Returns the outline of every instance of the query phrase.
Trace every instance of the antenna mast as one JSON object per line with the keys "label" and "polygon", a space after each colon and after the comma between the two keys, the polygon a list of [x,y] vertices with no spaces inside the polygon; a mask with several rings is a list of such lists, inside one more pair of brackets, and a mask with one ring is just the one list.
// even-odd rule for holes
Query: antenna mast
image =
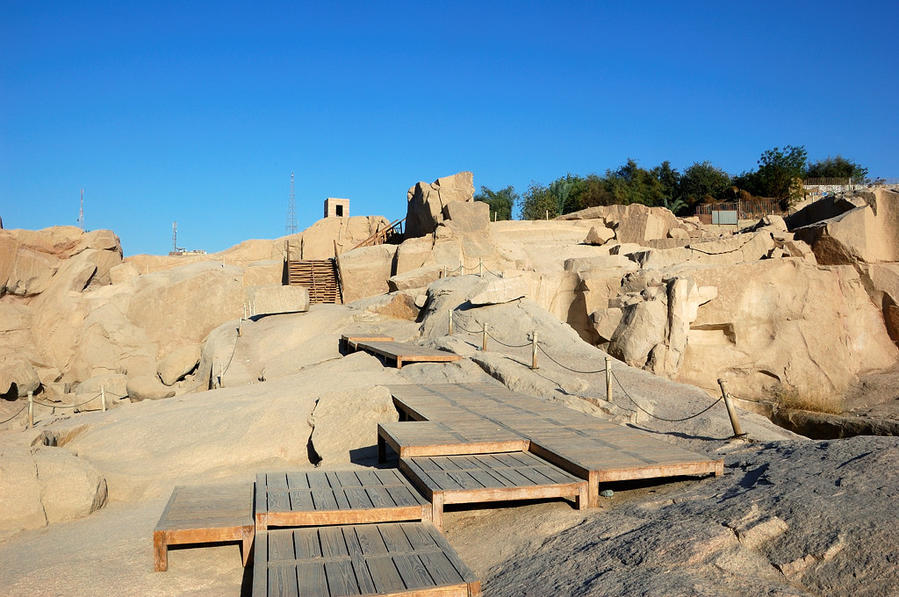
{"label": "antenna mast", "polygon": [[294,174],[292,171],[290,177],[290,188],[288,210],[287,214],[286,233],[290,235],[297,233],[297,226],[295,204],[295,197]]}
{"label": "antenna mast", "polygon": [[84,190],[82,187],[81,192],[80,205],[78,221],[80,229],[84,232],[84,212],[83,208],[84,204]]}
{"label": "antenna mast", "polygon": [[173,220],[172,229],[172,253],[178,253],[177,242],[177,222]]}

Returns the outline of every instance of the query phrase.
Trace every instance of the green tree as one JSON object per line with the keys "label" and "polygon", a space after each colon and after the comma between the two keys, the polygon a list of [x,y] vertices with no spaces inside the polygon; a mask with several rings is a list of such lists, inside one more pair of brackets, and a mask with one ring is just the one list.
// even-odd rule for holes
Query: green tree
{"label": "green tree", "polygon": [[855,182],[860,183],[865,181],[868,176],[868,168],[838,155],[835,157],[828,157],[822,160],[809,164],[806,173],[806,178],[850,178]]}
{"label": "green tree", "polygon": [[794,199],[795,180],[802,178],[805,171],[807,153],[804,146],[792,146],[788,145],[781,149],[777,147],[764,151],[758,161],[757,182],[762,193],[753,193],[784,200]]}
{"label": "green tree", "polygon": [[475,201],[481,201],[487,203],[490,207],[490,211],[491,215],[495,214],[497,220],[510,220],[512,217],[512,210],[515,203],[520,199],[519,195],[515,192],[514,187],[510,185],[495,192],[486,186],[481,186],[481,191],[473,197]]}
{"label": "green tree", "polygon": [[663,196],[666,203],[674,204],[680,197],[680,186],[681,176],[676,169],[672,168],[670,162],[666,160],[649,172],[658,180],[661,185]]}
{"label": "green tree", "polygon": [[679,188],[679,195],[690,208],[709,199],[721,199],[732,184],[731,177],[724,171],[713,166],[709,161],[695,162],[685,170],[680,179]]}
{"label": "green tree", "polygon": [[549,187],[543,185],[536,182],[531,182],[530,186],[524,193],[521,198],[521,202],[520,215],[521,219],[533,220],[544,219],[548,213],[549,217],[553,218],[561,214],[557,197],[550,191]]}

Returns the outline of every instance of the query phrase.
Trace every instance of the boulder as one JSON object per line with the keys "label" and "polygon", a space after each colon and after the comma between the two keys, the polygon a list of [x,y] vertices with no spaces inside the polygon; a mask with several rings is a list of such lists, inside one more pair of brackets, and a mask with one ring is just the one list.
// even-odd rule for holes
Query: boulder
{"label": "boulder", "polygon": [[63,448],[47,447],[38,447],[33,454],[34,461],[41,490],[41,502],[49,524],[82,518],[104,506],[107,499],[107,487],[105,478],[92,465]]}
{"label": "boulder", "polygon": [[602,245],[615,237],[615,232],[604,225],[596,225],[591,227],[586,237],[583,242],[590,245]]}
{"label": "boulder", "polygon": [[328,392],[320,395],[310,418],[310,423],[313,428],[309,442],[311,451],[319,457],[323,465],[346,464],[358,460],[355,454],[368,448],[369,458],[374,456],[374,436],[369,432],[376,429],[379,423],[394,422],[399,419],[388,389],[382,386],[374,386],[341,391]]}
{"label": "boulder", "polygon": [[307,288],[300,286],[286,286],[278,284],[274,285],[256,286],[247,289],[247,300],[249,307],[249,313],[253,316],[282,313],[305,312],[309,307],[309,294]]}
{"label": "boulder", "polygon": [[509,278],[494,278],[487,281],[477,288],[470,297],[469,301],[472,305],[477,306],[500,304],[507,303],[527,296],[530,289],[529,279],[520,276]]}
{"label": "boulder", "polygon": [[447,203],[442,210],[445,222],[457,231],[464,234],[479,233],[487,233],[490,215],[490,207],[487,203],[479,201],[458,200]]}
{"label": "boulder", "polygon": [[622,330],[611,342],[609,346],[609,353],[631,365],[641,367],[645,364],[651,350],[658,344],[665,340],[668,317],[668,308],[663,300],[652,300],[642,302],[626,307],[622,319]]}
{"label": "boulder", "polygon": [[395,245],[382,244],[373,246],[359,248],[340,255],[337,261],[343,290],[343,297],[345,304],[359,299],[389,292],[388,281],[392,274],[392,266],[396,249]]}
{"label": "boulder", "polygon": [[46,525],[47,519],[41,500],[41,486],[38,480],[35,464],[32,458],[29,446],[14,442],[9,439],[0,441],[0,502],[0,540],[23,530],[40,528]]}
{"label": "boulder", "polygon": [[[335,257],[335,247],[338,254],[349,251],[378,232],[386,229],[389,225],[389,220],[380,216],[353,216],[349,217],[334,217],[321,219],[302,232],[299,238],[300,254],[293,257],[308,260],[321,260]],[[296,239],[291,237],[291,244],[296,244]]]}
{"label": "boulder", "polygon": [[243,272],[241,268],[216,262],[201,262],[141,276],[135,280],[134,293],[127,304],[126,314],[129,321],[144,331],[148,338],[159,346],[166,346],[174,344],[199,344],[216,327],[225,321],[243,316],[244,301]]}
{"label": "boulder", "polygon": [[110,284],[121,284],[138,277],[140,273],[132,262],[123,262],[109,269]]}
{"label": "boulder", "polygon": [[200,359],[201,349],[199,345],[184,345],[174,349],[170,352],[158,362],[157,370],[159,377],[163,384],[170,386],[184,377],[196,368]]}
{"label": "boulder", "polygon": [[280,285],[284,282],[285,268],[283,260],[266,260],[249,263],[244,271],[243,278],[243,287],[259,286]]}
{"label": "boulder", "polygon": [[128,378],[127,387],[128,396],[134,401],[149,400],[158,400],[171,397],[175,395],[175,390],[162,384],[157,376],[153,375],[140,375]]}
{"label": "boulder", "polygon": [[899,261],[899,192],[878,189],[872,192],[861,193],[853,198],[855,206],[831,218],[816,222],[794,230],[796,239],[807,242],[812,248],[818,263],[828,265],[851,264],[859,262],[871,263]]}
{"label": "boulder", "polygon": [[472,172],[461,172],[450,176],[439,178],[433,183],[420,182],[410,188],[407,194],[407,210],[405,228],[406,237],[418,237],[434,232],[438,225],[444,221],[444,208],[450,203],[459,201],[464,202],[472,202],[474,194],[473,177]]}
{"label": "boulder", "polygon": [[389,291],[394,292],[400,290],[405,290],[421,288],[425,288],[431,283],[440,278],[444,267],[435,265],[423,267],[390,277],[387,282]]}
{"label": "boulder", "polygon": [[99,394],[103,389],[110,397],[119,398],[127,396],[127,378],[124,374],[116,373],[93,376],[77,384],[76,392],[82,395]]}
{"label": "boulder", "polygon": [[640,204],[600,206],[589,208],[561,216],[557,219],[567,220],[602,219],[607,226],[614,228],[617,240],[621,243],[640,243],[652,239],[667,238],[669,230],[682,227],[675,215],[667,209],[660,207],[650,207]]}
{"label": "boulder", "polygon": [[595,312],[591,314],[591,319],[593,320],[595,328],[600,340],[607,342],[612,340],[623,318],[623,310],[620,308],[614,307]]}
{"label": "boulder", "polygon": [[403,241],[398,247],[396,253],[394,270],[397,276],[403,274],[409,271],[418,269],[431,259],[434,242],[432,238],[428,237],[423,237],[419,238],[410,238]]}
{"label": "boulder", "polygon": [[589,271],[593,272],[612,269],[616,270],[621,269],[627,271],[632,271],[638,269],[638,265],[630,259],[622,255],[601,255],[593,257],[587,257],[567,259],[564,263],[564,271],[577,272]]}
{"label": "boulder", "polygon": [[28,393],[37,391],[41,383],[37,374],[29,362],[21,357],[13,355],[0,358],[0,395],[7,396],[12,399],[27,397]]}

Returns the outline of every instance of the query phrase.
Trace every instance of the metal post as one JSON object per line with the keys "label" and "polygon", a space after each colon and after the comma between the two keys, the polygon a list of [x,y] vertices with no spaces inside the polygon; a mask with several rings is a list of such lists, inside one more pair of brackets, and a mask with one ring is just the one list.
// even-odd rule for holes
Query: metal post
{"label": "metal post", "polygon": [[606,370],[605,368],[606,380],[606,400],[611,403],[612,400],[612,381],[611,364],[612,360],[610,356],[606,356],[605,358]]}
{"label": "metal post", "polygon": [[101,386],[101,393],[100,391],[102,409],[105,413],[107,410],[107,404],[105,392],[105,386]]}
{"label": "metal post", "polygon": [[486,351],[487,349],[487,324],[483,322],[482,327],[482,351]]}
{"label": "metal post", "polygon": [[483,277],[483,263],[481,258],[479,258],[479,277]]}
{"label": "metal post", "polygon": [[448,332],[450,336],[452,336],[454,331],[454,324],[453,320],[454,318],[452,309],[451,308],[448,312]]}
{"label": "metal post", "polygon": [[531,369],[534,370],[538,369],[537,360],[537,332],[538,331],[534,330],[532,336],[532,362]]}
{"label": "metal post", "polygon": [[545,219],[547,220],[549,219],[548,214],[548,210],[545,210]]}
{"label": "metal post", "polygon": [[33,392],[29,390],[28,395],[28,428],[33,428],[34,424],[34,413]]}
{"label": "metal post", "polygon": [[719,378],[717,381],[721,389],[723,398],[734,433],[734,437],[743,437],[746,435],[743,431],[739,422],[735,411],[731,402],[729,394],[727,393],[723,379]]}

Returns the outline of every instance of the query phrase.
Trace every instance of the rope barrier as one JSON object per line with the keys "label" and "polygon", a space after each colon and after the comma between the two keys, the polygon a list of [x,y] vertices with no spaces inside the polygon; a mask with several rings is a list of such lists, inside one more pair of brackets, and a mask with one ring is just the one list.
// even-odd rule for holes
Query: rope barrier
{"label": "rope barrier", "polygon": [[653,418],[667,422],[683,422],[697,417],[705,413],[720,402],[724,398],[719,398],[707,407],[695,414],[683,418],[671,419],[658,416],[648,411],[635,401],[630,395],[613,371],[612,376],[625,395],[630,401],[635,406],[641,411]]}
{"label": "rope barrier", "polygon": [[37,404],[46,407],[51,408],[70,409],[74,409],[84,405],[100,397],[102,395],[98,393],[98,394],[78,404],[73,405],[51,404],[34,400],[34,404]]}
{"label": "rope barrier", "polygon": [[542,343],[538,343],[537,346],[540,351],[548,358],[557,365],[569,371],[580,374],[591,374],[602,373],[607,370],[604,368],[599,370],[591,371],[584,371],[578,370],[568,367],[560,362],[554,358],[542,347]]}
{"label": "rope barrier", "polygon": [[[608,372],[631,403],[640,411],[653,418],[661,421],[674,423],[687,421],[700,416],[706,413],[723,400],[723,397],[719,398],[702,410],[686,417],[678,418],[667,418],[656,415],[641,406],[630,394],[621,382],[617,375],[610,369],[605,368],[587,371],[575,369],[564,364],[555,358],[543,347],[543,343],[537,342],[536,347],[541,353],[558,366],[573,373],[585,375],[604,373]],[[534,345],[531,342],[519,345],[506,343],[487,331],[486,335],[498,343],[509,348],[523,348]],[[484,330],[472,331],[458,324],[455,316],[455,312],[451,311],[450,315],[456,326],[462,332],[474,335],[484,334]]]}
{"label": "rope barrier", "polygon": [[506,343],[492,335],[488,330],[486,335],[498,343],[509,348],[522,348],[526,347],[531,346],[531,341],[524,344],[510,344]]}
{"label": "rope barrier", "polygon": [[27,409],[28,405],[27,404],[24,406],[17,412],[6,420],[0,421],[0,425],[7,423],[11,421],[17,417],[24,411]]}

